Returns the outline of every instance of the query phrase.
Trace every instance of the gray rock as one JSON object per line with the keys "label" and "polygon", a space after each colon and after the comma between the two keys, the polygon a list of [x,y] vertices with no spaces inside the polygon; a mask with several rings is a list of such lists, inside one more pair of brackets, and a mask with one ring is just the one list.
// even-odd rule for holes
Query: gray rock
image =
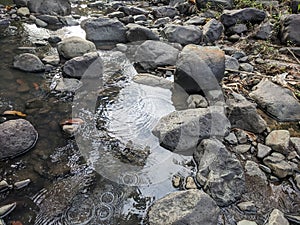
{"label": "gray rock", "polygon": [[185,24],[190,25],[205,25],[206,23],[207,18],[198,16],[195,16],[191,18],[185,22]]}
{"label": "gray rock", "polygon": [[1,148],[0,153],[0,160],[8,158],[13,158],[28,151],[33,148],[38,138],[38,134],[34,127],[33,127],[31,123],[26,120],[22,119],[15,120],[10,120],[0,124],[0,144]]}
{"label": "gray rock", "polygon": [[159,41],[147,40],[142,44],[138,47],[135,53],[135,62],[137,62],[142,68],[146,70],[149,69],[153,69],[157,67],[158,66],[175,65],[179,51],[175,48],[170,45],[167,44]]}
{"label": "gray rock", "polygon": [[9,27],[10,23],[10,20],[8,19],[0,19],[0,31],[4,31],[5,30]]}
{"label": "gray rock", "polygon": [[198,143],[202,140],[206,138],[213,137],[217,137],[222,139],[227,134],[230,127],[230,124],[226,117],[222,113],[218,112],[210,108],[200,108],[196,109],[189,109],[180,111],[176,111],[171,113],[166,116],[162,117],[156,126],[152,131],[154,135],[158,137],[161,145],[171,151],[177,152],[183,154],[188,154],[195,149]]}
{"label": "gray rock", "polygon": [[45,66],[44,65],[38,57],[32,54],[28,53],[24,53],[15,57],[14,60],[13,64],[14,68],[15,68],[28,72],[40,72],[45,70]]}
{"label": "gray rock", "polygon": [[71,5],[69,1],[70,0],[46,0],[48,1],[42,0],[30,0],[28,3],[28,8],[29,8],[31,12],[43,14],[54,15],[67,15],[71,13]]}
{"label": "gray rock", "polygon": [[75,26],[79,25],[79,22],[76,20],[71,16],[64,16],[66,17],[61,17],[60,20],[63,25],[68,26]]}
{"label": "gray rock", "polygon": [[235,24],[235,25],[230,27],[227,31],[228,34],[230,35],[237,34],[241,34],[247,32],[248,30],[247,26],[244,24]]}
{"label": "gray rock", "polygon": [[[82,82],[77,79],[67,78],[62,78],[57,81],[57,84],[55,88],[56,91],[64,92],[65,91],[74,92],[79,89],[82,85]],[[72,128],[72,125],[71,126]]]}
{"label": "gray rock", "polygon": [[221,22],[220,22],[215,19],[211,19],[210,21],[206,23],[203,27],[203,38],[206,43],[213,43],[218,40],[221,36],[224,30],[224,28]]}
{"label": "gray rock", "polygon": [[298,137],[291,137],[290,140],[291,143],[293,147],[294,147],[298,154],[300,154],[300,138]]}
{"label": "gray rock", "polygon": [[249,131],[255,133],[260,133],[264,131],[267,127],[267,125],[263,118],[259,115],[256,109],[256,105],[245,99],[240,100],[235,98],[236,99],[230,99],[227,101],[228,107],[227,112],[228,110],[228,118],[234,128],[238,128]]}
{"label": "gray rock", "polygon": [[239,144],[243,144],[247,143],[249,138],[248,139],[248,134],[243,130],[237,130],[236,132],[235,130],[235,134],[237,138]]}
{"label": "gray rock", "polygon": [[27,7],[28,1],[30,0],[14,0],[14,5],[15,3],[17,7]]}
{"label": "gray rock", "polygon": [[232,145],[236,145],[238,142],[238,141],[234,133],[231,132],[231,133],[224,138],[225,141]]}
{"label": "gray rock", "polygon": [[169,42],[173,42],[183,44],[181,45],[194,44],[199,44],[201,40],[202,36],[202,32],[200,28],[196,26],[192,25],[183,26],[177,25],[168,25],[163,29],[162,33],[162,37],[163,35]]}
{"label": "gray rock", "polygon": [[161,7],[154,8],[152,12],[152,13],[155,17],[156,18],[161,18],[166,17],[173,18],[177,15],[179,14],[179,13],[175,7],[167,6],[159,6]]}
{"label": "gray rock", "polygon": [[17,15],[22,16],[29,16],[30,14],[30,12],[28,8],[26,7],[22,7],[17,10]]}
{"label": "gray rock", "polygon": [[300,174],[295,174],[294,177],[294,179],[296,183],[297,188],[300,190]]}
{"label": "gray rock", "polygon": [[254,213],[258,210],[257,209],[254,203],[252,202],[240,202],[242,203],[238,203],[237,205],[239,209],[247,213]]}
{"label": "gray rock", "polygon": [[202,190],[192,189],[191,190],[175,192],[171,193],[155,202],[153,206],[150,209],[148,214],[149,218],[149,225],[178,225],[182,224],[197,225],[212,225],[217,224],[220,211],[219,207],[216,204],[213,199],[212,199],[206,194]]}
{"label": "gray rock", "polygon": [[256,225],[258,224],[254,221],[244,220],[240,221],[236,224],[239,225]]}
{"label": "gray rock", "polygon": [[128,29],[126,33],[127,40],[130,42],[140,41],[147,40],[159,40],[159,36],[150,29],[146,27],[135,24],[129,24],[126,26]]}
{"label": "gray rock", "polygon": [[128,16],[129,16],[142,15],[140,14],[146,15],[150,12],[145,10],[144,9],[132,6],[121,6],[118,10],[124,13]]}
{"label": "gray rock", "polygon": [[240,67],[238,60],[236,58],[226,55],[225,56],[225,69],[230,70],[239,70],[239,65]]}
{"label": "gray rock", "polygon": [[240,69],[247,72],[253,72],[254,69],[252,65],[248,63],[241,63],[240,65]]}
{"label": "gray rock", "polygon": [[37,18],[35,21],[35,24],[39,27],[46,27],[49,25],[47,23],[42,20],[41,20]]}
{"label": "gray rock", "polygon": [[240,144],[242,145],[238,145],[234,147],[233,146],[233,151],[236,153],[241,154],[245,153],[250,150],[251,145],[245,144]]}
{"label": "gray rock", "polygon": [[288,220],[284,217],[284,213],[277,209],[275,209],[271,212],[267,225],[289,225],[289,224]]}
{"label": "gray rock", "polygon": [[87,53],[82,56],[80,56],[73,58],[69,60],[65,63],[63,68],[63,72],[67,75],[74,78],[82,78],[84,75],[84,78],[98,78],[102,77],[103,69],[103,65],[101,57],[99,56],[97,52],[90,52],[92,53]]}
{"label": "gray rock", "polygon": [[137,83],[146,85],[155,87],[159,87],[172,90],[171,89],[173,88],[173,82],[170,81],[162,77],[155,76],[150,74],[139,74],[135,76],[134,75],[133,81]]}
{"label": "gray rock", "polygon": [[273,149],[269,147],[260,143],[258,143],[257,150],[258,148],[257,157],[261,159],[265,157],[271,153],[272,150]]}
{"label": "gray rock", "polygon": [[266,145],[270,146],[273,150],[281,153],[286,155],[288,154],[288,150],[290,138],[290,134],[288,130],[273,130],[266,138],[266,142],[265,140]]}
{"label": "gray rock", "polygon": [[206,99],[203,96],[199,95],[190,95],[187,100],[188,106],[188,108],[192,109],[195,108],[204,108],[208,107],[208,103]]}
{"label": "gray rock", "polygon": [[194,153],[194,159],[197,164],[198,168],[197,176],[196,177],[198,182],[202,185],[204,190],[216,201],[219,206],[227,206],[233,203],[240,198],[244,191],[245,185],[245,181],[243,169],[238,159],[228,151],[224,145],[219,141],[215,139],[204,139],[197,148],[197,149]]}
{"label": "gray rock", "polygon": [[[211,6],[212,7],[218,9],[222,8],[223,9],[232,9],[234,6],[234,1],[232,0],[208,0],[208,2]],[[198,0],[197,1],[198,3]]]}
{"label": "gray rock", "polygon": [[95,45],[91,42],[83,39],[79,37],[70,37],[64,39],[60,42],[58,44],[57,49],[60,55],[67,59],[70,59],[75,57],[84,55],[85,53],[94,52],[96,51],[96,49]]}
{"label": "gray rock", "polygon": [[57,16],[51,15],[37,15],[37,18],[50,25],[53,25],[58,26],[62,25],[62,24],[58,18]]}
{"label": "gray rock", "polygon": [[158,19],[154,21],[153,26],[156,27],[161,27],[165,25],[171,21],[172,20],[168,17],[163,17],[165,18],[158,18]]}
{"label": "gray rock", "polygon": [[292,175],[293,171],[293,169],[291,165],[285,160],[284,156],[278,153],[277,154],[273,153],[272,152],[271,156],[268,156],[263,160],[264,164],[268,166],[276,176],[280,178],[284,178],[289,175]]}
{"label": "gray rock", "polygon": [[45,57],[41,60],[45,63],[48,64],[55,66],[57,66],[59,64],[60,60],[59,55],[50,55]]}
{"label": "gray rock", "polygon": [[223,14],[221,15],[220,19],[223,24],[225,27],[229,27],[238,23],[250,22],[251,23],[258,23],[262,22],[265,18],[266,17],[266,13],[264,11],[254,8],[243,8],[245,9],[233,10],[225,10]]}
{"label": "gray rock", "polygon": [[122,12],[113,12],[106,15],[110,18],[124,18],[125,16],[126,15]]}
{"label": "gray rock", "polygon": [[225,57],[224,52],[217,47],[204,47],[193,45],[186,45],[183,49],[178,58],[176,65],[177,68],[174,79],[176,83],[182,87],[186,92],[192,94],[202,92],[206,93],[205,97],[209,97],[207,92],[214,90],[220,91],[219,81],[223,78],[225,69]]}
{"label": "gray rock", "polygon": [[146,21],[147,19],[148,18],[144,15],[137,15],[135,16],[134,17],[134,21],[137,22],[142,21]]}
{"label": "gray rock", "polygon": [[290,90],[277,85],[266,79],[263,79],[255,88],[255,90],[250,93],[250,97],[254,99],[262,109],[263,109],[277,120],[286,122],[291,121],[300,121],[300,104],[297,99],[294,98],[293,94]]}
{"label": "gray rock", "polygon": [[247,175],[253,177],[257,177],[266,183],[267,183],[267,178],[264,172],[262,171],[257,163],[253,161],[247,160],[245,166],[245,170]]}
{"label": "gray rock", "polygon": [[81,27],[85,30],[87,40],[93,41],[97,45],[101,46],[108,45],[114,45],[118,43],[123,43],[127,41],[126,38],[126,27],[121,22],[116,19],[102,18],[98,18],[94,19],[88,19],[84,21],[81,23]]}
{"label": "gray rock", "polygon": [[293,14],[291,15],[283,16],[282,21],[281,39],[284,43],[288,43],[290,42],[298,46],[300,46],[300,29],[299,25],[300,21],[300,14]]}
{"label": "gray rock", "polygon": [[271,22],[268,22],[261,24],[257,30],[255,36],[255,37],[259,39],[266,40],[270,38],[271,38],[272,32],[272,28],[273,26],[269,23]]}

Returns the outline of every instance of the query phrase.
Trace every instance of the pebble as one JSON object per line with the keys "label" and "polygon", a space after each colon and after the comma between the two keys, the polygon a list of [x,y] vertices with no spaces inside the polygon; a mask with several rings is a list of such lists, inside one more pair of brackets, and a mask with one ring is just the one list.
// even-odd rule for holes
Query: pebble
{"label": "pebble", "polygon": [[7,183],[7,181],[3,180],[0,182],[0,193],[7,190],[11,188],[12,186]]}
{"label": "pebble", "polygon": [[285,218],[283,212],[279,211],[281,210],[275,209],[271,212],[268,223],[268,225],[289,225],[289,223],[287,219]]}
{"label": "pebble", "polygon": [[245,211],[250,213],[254,213],[258,210],[257,209],[254,203],[252,202],[246,201],[248,202],[242,202],[238,204],[237,205],[240,210]]}
{"label": "pebble", "polygon": [[16,202],[10,204],[8,204],[0,207],[0,219],[6,216],[14,210],[16,206]]}
{"label": "pebble", "polygon": [[19,181],[14,183],[14,187],[17,189],[20,189],[24,187],[28,186],[28,184],[32,181],[30,179],[26,179],[26,180]]}
{"label": "pebble", "polygon": [[197,186],[195,182],[193,177],[190,176],[186,178],[185,184],[185,188],[188,189],[197,189]]}
{"label": "pebble", "polygon": [[236,224],[239,225],[257,225],[257,223],[253,221],[245,220],[241,220],[243,221],[240,221]]}
{"label": "pebble", "polygon": [[257,157],[261,159],[265,157],[271,153],[272,149],[269,147],[260,143],[258,143],[257,150],[258,148]]}
{"label": "pebble", "polygon": [[173,187],[177,188],[180,187],[180,186],[182,182],[181,177],[177,175],[175,175],[174,177],[173,175],[172,182]]}
{"label": "pebble", "polygon": [[233,148],[233,151],[236,153],[241,154],[245,153],[250,150],[251,145],[245,144],[241,144],[243,145],[238,145]]}
{"label": "pebble", "polygon": [[273,130],[266,138],[266,145],[270,146],[273,150],[281,153],[286,154],[288,150],[290,139],[290,134],[288,130]]}

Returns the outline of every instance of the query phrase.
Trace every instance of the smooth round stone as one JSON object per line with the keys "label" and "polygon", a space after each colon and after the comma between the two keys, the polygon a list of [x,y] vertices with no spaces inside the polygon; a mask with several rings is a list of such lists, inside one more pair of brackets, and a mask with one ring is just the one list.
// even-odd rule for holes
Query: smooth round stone
{"label": "smooth round stone", "polygon": [[10,120],[0,124],[0,147],[1,145],[0,154],[0,160],[7,158],[13,158],[31,149],[35,144],[38,138],[38,133],[30,122],[26,120],[22,119],[15,120]]}

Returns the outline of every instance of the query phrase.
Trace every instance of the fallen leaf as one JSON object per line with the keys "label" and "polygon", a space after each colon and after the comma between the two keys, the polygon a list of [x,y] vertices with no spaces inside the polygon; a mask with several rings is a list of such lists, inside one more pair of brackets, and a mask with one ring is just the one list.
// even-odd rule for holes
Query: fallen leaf
{"label": "fallen leaf", "polygon": [[13,221],[12,220],[11,225],[24,225],[19,221]]}
{"label": "fallen leaf", "polygon": [[39,85],[38,84],[34,82],[33,85],[35,90],[39,90]]}
{"label": "fallen leaf", "polygon": [[14,115],[22,117],[26,117],[27,115],[19,111],[12,110],[8,110],[4,112],[3,115]]}
{"label": "fallen leaf", "polygon": [[83,124],[84,122],[82,119],[78,118],[71,118],[73,119],[68,119],[61,122],[60,124],[63,125],[78,124]]}

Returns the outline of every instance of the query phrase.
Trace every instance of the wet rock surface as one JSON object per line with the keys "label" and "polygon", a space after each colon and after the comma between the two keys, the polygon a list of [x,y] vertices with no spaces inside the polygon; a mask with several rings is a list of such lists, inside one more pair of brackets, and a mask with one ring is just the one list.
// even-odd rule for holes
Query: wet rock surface
{"label": "wet rock surface", "polygon": [[16,68],[27,72],[41,72],[45,70],[45,66],[37,56],[29,53],[24,53],[15,57],[13,65],[15,69]]}

